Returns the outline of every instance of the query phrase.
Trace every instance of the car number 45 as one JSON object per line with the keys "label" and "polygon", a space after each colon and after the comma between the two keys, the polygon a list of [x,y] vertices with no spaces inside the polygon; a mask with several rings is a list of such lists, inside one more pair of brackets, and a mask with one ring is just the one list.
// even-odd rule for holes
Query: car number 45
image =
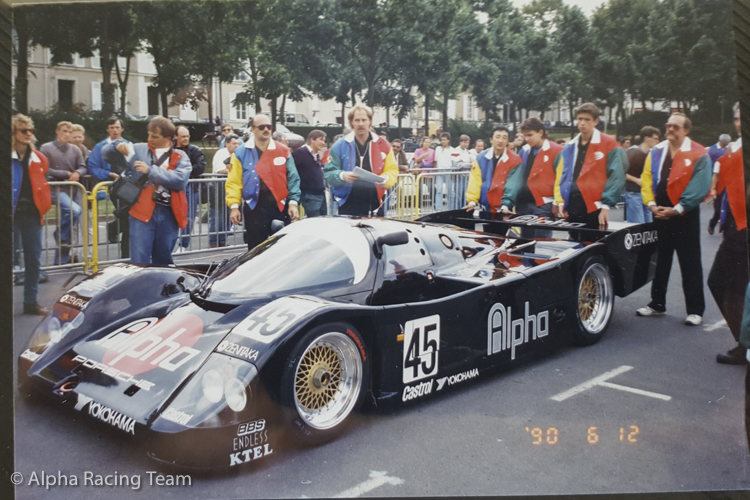
{"label": "car number 45", "polygon": [[436,375],[438,371],[438,366],[440,339],[440,315],[435,315],[410,321],[405,324],[404,331],[403,370],[403,383],[405,384]]}

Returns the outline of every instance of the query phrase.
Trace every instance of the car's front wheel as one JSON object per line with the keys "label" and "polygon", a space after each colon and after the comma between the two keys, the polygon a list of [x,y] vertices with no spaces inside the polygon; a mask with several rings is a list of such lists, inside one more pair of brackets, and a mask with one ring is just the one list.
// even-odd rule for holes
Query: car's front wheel
{"label": "car's front wheel", "polygon": [[315,327],[302,338],[289,355],[281,381],[281,399],[289,418],[289,423],[296,437],[304,444],[312,445],[327,442],[341,433],[350,422],[350,415],[359,408],[369,387],[369,355],[364,339],[351,324],[336,322]]}
{"label": "car's front wheel", "polygon": [[581,269],[578,275],[578,297],[576,313],[578,325],[574,340],[577,345],[591,345],[599,341],[603,336],[611,318],[614,306],[614,291],[611,277],[608,269],[602,258],[598,256],[589,258]]}

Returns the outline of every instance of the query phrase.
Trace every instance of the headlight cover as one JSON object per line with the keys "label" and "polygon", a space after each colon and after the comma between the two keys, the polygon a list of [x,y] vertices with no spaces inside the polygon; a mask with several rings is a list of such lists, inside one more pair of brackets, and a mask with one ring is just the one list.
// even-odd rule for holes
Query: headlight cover
{"label": "headlight cover", "polygon": [[241,413],[248,408],[248,403],[253,398],[250,384],[259,372],[252,363],[236,358],[218,353],[212,353],[204,364],[180,392],[174,400],[160,416],[162,419],[189,427],[217,427],[240,422],[247,418]]}
{"label": "headlight cover", "polygon": [[[74,310],[76,314],[72,320],[64,321],[60,319],[61,312],[57,308],[42,321],[36,329],[29,342],[28,348],[35,353],[40,354],[50,347],[56,344],[65,337],[68,333],[82,324],[85,316],[83,312]],[[62,314],[70,314],[66,312]]]}

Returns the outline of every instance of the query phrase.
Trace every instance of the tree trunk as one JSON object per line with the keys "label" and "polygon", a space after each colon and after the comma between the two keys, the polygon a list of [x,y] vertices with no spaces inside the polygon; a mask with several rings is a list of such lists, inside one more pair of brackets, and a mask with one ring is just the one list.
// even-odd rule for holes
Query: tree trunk
{"label": "tree trunk", "polygon": [[386,123],[387,127],[390,127],[390,106],[386,106]]}
{"label": "tree trunk", "polygon": [[425,93],[425,99],[424,103],[425,113],[425,136],[429,136],[429,94]]}
{"label": "tree trunk", "polygon": [[251,58],[250,61],[251,75],[253,90],[253,97],[255,102],[256,114],[260,113],[262,112],[260,95],[258,87],[258,79],[257,68],[256,64],[255,59]]}
{"label": "tree trunk", "polygon": [[124,79],[121,75],[119,64],[115,58],[115,64],[116,74],[119,86],[121,91],[120,102],[120,111],[123,116],[126,112],[126,105],[127,101],[126,97],[127,93],[127,86],[129,77],[131,62],[131,58],[127,56],[126,63]]}
{"label": "tree trunk", "polygon": [[403,136],[402,130],[402,118],[400,114],[398,116],[398,136],[401,137]]}
{"label": "tree trunk", "polygon": [[448,102],[447,93],[443,93],[443,105],[442,128],[443,133],[447,130],[448,126]]}
{"label": "tree trunk", "polygon": [[213,120],[213,75],[208,78],[207,90],[208,106],[208,114],[209,122],[210,124]]}
{"label": "tree trunk", "polygon": [[[111,80],[111,76],[114,56],[111,51],[109,35],[109,14],[105,14],[102,23],[101,33],[99,41],[99,49],[101,60],[102,82],[101,88],[103,96],[102,107],[102,112],[105,116],[109,116],[113,114],[115,110],[114,89]],[[109,9],[107,12],[111,12]]]}
{"label": "tree trunk", "polygon": [[282,97],[281,105],[279,111],[279,116],[282,124],[285,124],[285,106],[287,97],[285,93]]}
{"label": "tree trunk", "polygon": [[167,91],[165,90],[159,89],[161,103],[162,111],[162,116],[166,118],[168,118],[168,108]]}
{"label": "tree trunk", "polygon": [[278,97],[276,96],[272,98],[271,98],[270,102],[271,112],[271,123],[273,128],[277,127],[276,126],[277,120],[277,103]]}
{"label": "tree trunk", "polygon": [[575,131],[578,129],[573,125],[574,115],[574,102],[573,100],[569,100],[569,107],[571,115],[571,122],[570,139],[574,138],[575,134]]}
{"label": "tree trunk", "polygon": [[26,8],[22,7],[13,8],[13,24],[16,30],[18,39],[17,68],[17,74],[14,92],[16,110],[24,114],[28,114],[28,68],[29,64],[28,57],[28,51],[30,40],[30,35],[28,26],[26,20]]}
{"label": "tree trunk", "polygon": [[343,102],[341,104],[341,122],[343,127],[342,130],[346,128],[347,126],[345,108],[347,103]]}

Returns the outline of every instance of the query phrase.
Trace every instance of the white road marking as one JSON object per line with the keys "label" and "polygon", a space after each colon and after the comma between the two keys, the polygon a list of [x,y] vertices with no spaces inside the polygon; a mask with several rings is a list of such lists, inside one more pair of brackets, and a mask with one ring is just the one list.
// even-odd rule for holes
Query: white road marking
{"label": "white road marking", "polygon": [[709,325],[708,325],[704,327],[704,331],[708,331],[708,332],[716,330],[727,326],[726,320],[723,319],[713,324]]}
{"label": "white road marking", "polygon": [[404,481],[400,478],[387,476],[387,471],[370,471],[370,479],[367,480],[354,487],[344,491],[334,496],[334,498],[351,498],[358,497],[385,484],[398,485],[403,484]]}
{"label": "white road marking", "polygon": [[671,400],[672,397],[656,393],[638,389],[620,385],[607,382],[600,382],[598,385],[624,391],[667,401]]}
{"label": "white road marking", "polygon": [[606,381],[618,375],[633,369],[631,366],[624,365],[616,369],[612,370],[552,397],[550,399],[560,402],[582,392],[596,386],[606,387],[667,401],[671,400],[671,397],[665,395],[616,384]]}
{"label": "white road marking", "polygon": [[605,373],[570,389],[552,397],[550,399],[557,401],[562,401],[591,388],[598,385],[602,382],[633,369],[634,368],[630,366],[625,365],[613,370]]}

